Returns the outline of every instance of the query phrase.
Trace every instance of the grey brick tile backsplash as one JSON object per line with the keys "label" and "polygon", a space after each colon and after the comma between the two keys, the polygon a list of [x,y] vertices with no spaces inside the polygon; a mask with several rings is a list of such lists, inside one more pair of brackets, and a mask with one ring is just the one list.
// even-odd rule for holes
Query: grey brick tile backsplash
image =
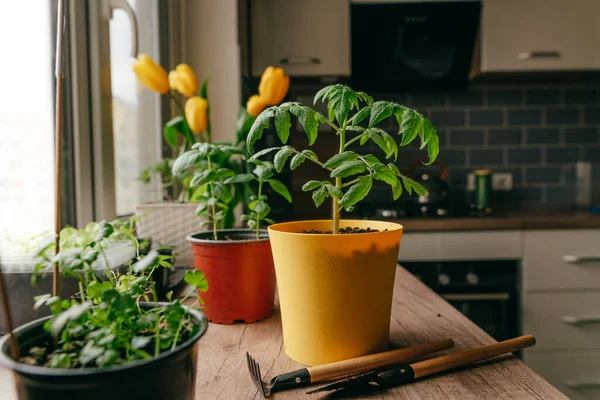
{"label": "grey brick tile backsplash", "polygon": [[[371,93],[376,100],[390,100],[415,108],[430,119],[438,130],[441,146],[439,160],[449,166],[449,183],[453,193],[464,198],[468,173],[478,168],[488,167],[495,172],[510,172],[513,176],[514,190],[510,192],[496,192],[493,197],[499,202],[514,204],[526,203],[555,205],[573,205],[575,200],[575,163],[579,161],[594,161],[600,163],[600,85],[578,86],[559,83],[553,85],[520,85],[480,84],[472,86],[465,92],[441,93]],[[396,164],[403,170],[415,161],[427,160],[427,152],[418,149],[420,142],[401,149]],[[394,120],[381,126],[389,131],[399,141],[397,124]],[[374,144],[365,150],[381,153]],[[275,139],[273,145],[279,145],[279,141]]]}

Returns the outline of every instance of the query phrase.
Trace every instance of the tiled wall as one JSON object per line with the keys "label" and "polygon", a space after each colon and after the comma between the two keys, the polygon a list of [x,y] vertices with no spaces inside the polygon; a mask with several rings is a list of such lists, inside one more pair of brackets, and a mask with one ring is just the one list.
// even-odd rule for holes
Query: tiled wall
{"label": "tiled wall", "polygon": [[[439,160],[447,164],[450,170],[449,183],[459,198],[466,187],[468,173],[479,168],[489,168],[497,172],[509,172],[513,174],[515,189],[503,197],[504,202],[516,203],[573,204],[575,165],[577,161],[600,161],[600,87],[549,86],[504,86],[494,85],[471,87],[467,92],[393,95],[383,95],[375,97],[393,100],[417,109],[429,117],[439,132],[441,146]],[[402,150],[400,164],[409,164],[423,155],[417,148]]]}
{"label": "tiled wall", "polygon": [[[570,206],[575,202],[575,162],[580,161],[600,161],[600,86],[585,87],[568,85],[542,86],[512,86],[495,84],[484,86],[471,86],[467,92],[447,93],[372,94],[375,99],[392,100],[417,109],[433,121],[439,132],[441,149],[439,159],[449,167],[449,184],[458,203],[466,199],[467,174],[475,169],[488,168],[496,172],[511,172],[514,180],[514,189],[510,192],[496,194],[496,204],[504,206],[534,204]],[[296,214],[311,206],[310,196],[300,191],[301,184],[320,172],[309,165],[303,165],[290,176],[294,197],[293,209]],[[398,165],[405,168],[415,161],[427,158],[425,151],[420,151],[416,143],[400,150]],[[334,133],[321,132],[316,150],[322,159],[330,156],[337,147]],[[316,88],[292,88],[289,98],[310,105]],[[381,185],[368,197],[371,202],[390,201],[389,187]],[[301,148],[307,145],[301,127],[297,126],[298,133],[292,136],[292,144]],[[389,126],[380,126],[392,133],[399,130],[394,118],[389,118]],[[381,150],[369,141],[364,150],[375,154]],[[278,141],[273,137],[273,146]]]}

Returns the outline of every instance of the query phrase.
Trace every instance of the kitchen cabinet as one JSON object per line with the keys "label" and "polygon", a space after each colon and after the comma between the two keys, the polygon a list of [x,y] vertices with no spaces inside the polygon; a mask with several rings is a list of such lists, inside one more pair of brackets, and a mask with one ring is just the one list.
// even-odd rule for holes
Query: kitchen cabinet
{"label": "kitchen cabinet", "polygon": [[259,77],[268,65],[283,67],[290,76],[350,76],[350,5],[348,0],[253,0],[250,5],[251,25],[251,74]]}
{"label": "kitchen cabinet", "polygon": [[524,359],[528,365],[572,399],[597,399],[600,394],[600,327],[600,229],[570,229],[559,230],[525,231],[524,235],[523,272],[524,277],[522,298],[523,332],[535,335],[538,340],[537,346],[524,351]]}
{"label": "kitchen cabinet", "polygon": [[481,30],[481,72],[534,71],[571,71],[600,69],[600,26],[598,22],[600,15],[600,2],[596,0],[573,0],[569,1],[559,0],[485,0],[483,10]]}

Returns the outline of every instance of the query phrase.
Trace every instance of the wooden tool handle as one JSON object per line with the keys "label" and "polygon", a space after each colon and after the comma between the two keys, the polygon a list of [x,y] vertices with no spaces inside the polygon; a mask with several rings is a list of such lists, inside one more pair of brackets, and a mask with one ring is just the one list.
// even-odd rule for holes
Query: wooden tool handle
{"label": "wooden tool handle", "polygon": [[533,346],[536,342],[535,337],[531,335],[527,335],[497,343],[488,345],[473,349],[443,356],[436,358],[415,363],[411,365],[414,371],[414,378],[418,378],[462,366],[491,358],[507,353],[513,352],[520,349]]}
{"label": "wooden tool handle", "polygon": [[445,339],[402,349],[379,353],[324,365],[307,368],[311,378],[311,383],[322,382],[328,380],[342,377],[365,371],[386,365],[397,363],[404,363],[414,358],[428,354],[448,349],[453,347],[454,343],[452,339]]}

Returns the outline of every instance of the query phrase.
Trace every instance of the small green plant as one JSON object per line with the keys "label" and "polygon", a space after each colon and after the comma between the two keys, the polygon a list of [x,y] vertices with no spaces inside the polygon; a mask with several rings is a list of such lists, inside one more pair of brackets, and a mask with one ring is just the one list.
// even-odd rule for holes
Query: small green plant
{"label": "small green plant", "polygon": [[258,184],[258,193],[249,197],[249,214],[242,217],[251,229],[256,229],[256,234],[258,239],[261,221],[273,222],[267,217],[271,209],[267,203],[267,197],[263,193],[263,184],[267,183],[278,193],[291,202],[291,195],[283,183],[272,178],[274,167],[272,163],[257,161],[252,173],[240,173],[221,165],[227,165],[227,161],[234,157],[243,159],[244,149],[225,144],[198,143],[193,145],[191,150],[184,153],[174,162],[173,171],[174,176],[183,174],[190,168],[194,168],[196,172],[189,185],[195,191],[194,202],[199,203],[195,213],[204,219],[204,224],[212,225],[213,239],[218,241],[218,231],[227,215],[236,204],[235,197],[239,192],[242,184],[247,184],[253,181]]}
{"label": "small green plant", "polygon": [[[287,161],[291,156],[290,167],[293,170],[308,160],[327,170],[332,180],[319,181],[311,180],[304,184],[302,191],[312,191],[313,202],[318,208],[329,196],[332,200],[332,230],[334,234],[339,232],[339,221],[342,208],[349,211],[369,194],[374,180],[380,180],[390,185],[394,200],[399,199],[404,187],[410,195],[414,191],[420,195],[425,195],[425,189],[419,184],[401,173],[393,162],[385,164],[372,154],[363,155],[346,149],[352,144],[357,143],[362,145],[371,140],[385,152],[385,158],[396,160],[398,156],[398,145],[392,136],[376,126],[387,118],[394,117],[399,124],[400,146],[406,146],[419,137],[421,142],[421,149],[427,148],[429,159],[427,164],[431,164],[436,158],[439,152],[439,139],[436,130],[428,119],[414,110],[393,102],[385,101],[375,101],[364,92],[356,92],[347,86],[339,84],[325,87],[315,95],[314,105],[320,100],[327,103],[328,117],[314,110],[297,102],[290,102],[265,109],[257,118],[252,127],[247,138],[247,147],[250,151],[273,119],[279,140],[285,145],[262,150],[253,155],[249,160],[255,160],[270,152],[277,151],[274,158],[274,163],[277,173],[281,171]],[[313,145],[318,137],[319,124],[329,125],[336,133],[339,139],[339,151],[325,162],[319,161],[315,153],[309,150],[300,151],[286,144],[290,135],[291,115],[295,116],[303,127],[308,137],[309,145]],[[348,139],[350,132],[355,133],[354,138]]]}
{"label": "small green plant", "polygon": [[[55,256],[49,257],[46,251],[41,251],[37,274],[52,269],[55,262],[59,263],[61,273],[79,280],[80,290],[78,298],[62,299],[56,296],[46,295],[36,297],[36,308],[48,306],[53,316],[44,324],[44,329],[51,335],[51,339],[24,350],[21,361],[28,364],[57,368],[105,367],[123,364],[156,356],[165,351],[173,351],[178,345],[196,334],[199,328],[182,304],[190,294],[182,299],[172,300],[172,292],[166,296],[170,303],[164,306],[140,307],[140,301],[158,301],[154,283],[150,277],[156,268],[171,268],[172,256],[162,256],[155,249],[144,257],[139,257],[124,274],[114,271],[105,271],[103,276],[93,269],[93,264],[102,251],[98,245],[122,228],[109,223],[102,222],[96,236],[81,246],[65,250]],[[185,281],[200,291],[207,291],[208,285],[201,271],[187,271]]]}

